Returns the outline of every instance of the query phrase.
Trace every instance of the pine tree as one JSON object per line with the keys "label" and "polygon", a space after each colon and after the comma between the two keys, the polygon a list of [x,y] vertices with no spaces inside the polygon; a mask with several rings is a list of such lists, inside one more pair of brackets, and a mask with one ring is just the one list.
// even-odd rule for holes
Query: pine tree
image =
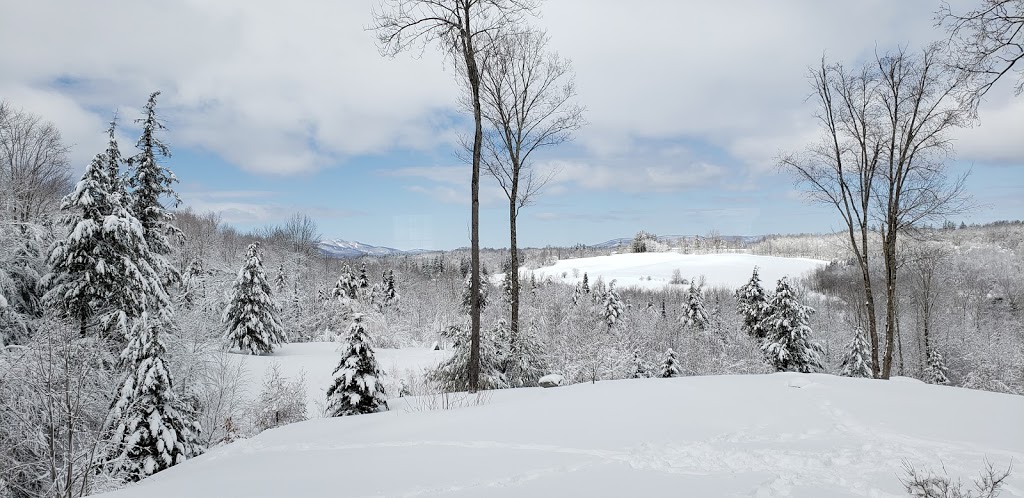
{"label": "pine tree", "polygon": [[710,323],[710,318],[703,302],[702,289],[691,280],[691,283],[687,293],[687,300],[684,307],[685,314],[683,318],[683,323],[688,326],[691,326],[700,331],[707,330]]}
{"label": "pine tree", "polygon": [[623,312],[624,307],[614,287],[615,282],[614,280],[609,283],[607,292],[604,293],[604,297],[602,305],[602,318],[610,330],[619,320]]}
{"label": "pine tree", "polygon": [[841,365],[840,375],[850,377],[862,377],[871,378],[873,375],[871,365],[871,350],[863,329],[858,327],[855,332],[854,338],[849,345]]}
{"label": "pine tree", "polygon": [[[539,379],[546,373],[547,363],[544,357],[545,348],[532,327],[528,327],[525,331],[521,329],[514,338],[509,337],[509,345],[506,352],[499,353],[499,359],[503,361],[503,368],[504,376],[508,385],[514,387],[529,387],[536,386]],[[507,324],[499,324],[499,327],[505,327],[498,336],[508,336]]]}
{"label": "pine tree", "polygon": [[277,318],[277,311],[271,297],[270,286],[267,281],[258,251],[258,243],[253,243],[248,246],[245,264],[239,273],[234,284],[231,299],[223,313],[223,320],[227,325],[226,339],[232,347],[236,347],[251,354],[272,353],[275,346],[286,340],[281,326]]}
{"label": "pine tree", "polygon": [[169,299],[160,281],[160,276],[150,263],[153,259],[143,235],[141,223],[123,204],[124,198],[111,174],[117,168],[110,166],[119,155],[113,136],[115,124],[111,123],[109,131],[111,141],[108,150],[94,158],[73,191],[62,200],[61,209],[67,213],[61,221],[70,229],[67,238],[58,240],[51,249],[48,259],[51,271],[40,282],[47,290],[43,297],[43,303],[77,320],[83,334],[96,318],[104,330],[116,329],[120,337],[127,337],[133,319],[140,317],[148,309],[167,310]]}
{"label": "pine tree", "polygon": [[346,264],[342,269],[341,273],[331,293],[331,297],[345,300],[350,299],[355,299],[356,295],[357,283],[351,272],[351,270]]}
{"label": "pine tree", "polygon": [[675,352],[671,347],[665,352],[665,358],[660,366],[659,377],[664,378],[669,378],[681,376],[681,370],[677,360],[677,356]]}
{"label": "pine tree", "polygon": [[737,310],[743,320],[742,329],[752,337],[759,340],[764,338],[766,333],[762,323],[766,315],[765,313],[768,297],[760,282],[758,269],[755,265],[750,281],[736,291],[737,303]]}
{"label": "pine tree", "polygon": [[588,279],[588,275],[585,271],[583,276],[582,283],[582,291],[585,293],[589,294],[591,290],[589,284]]}
{"label": "pine tree", "polygon": [[[478,288],[478,298],[479,308],[482,313],[484,309],[489,303],[489,287],[485,281],[483,272],[480,272],[481,278]],[[461,306],[463,313],[469,313],[471,304],[471,276],[466,276],[461,297]]]}
{"label": "pine tree", "polygon": [[[169,169],[159,164],[158,159],[170,157],[170,150],[157,136],[158,132],[165,129],[164,125],[159,121],[156,112],[156,99],[161,93],[157,91],[151,94],[144,108],[145,116],[135,121],[142,126],[142,133],[136,145],[140,151],[128,161],[132,172],[127,182],[132,189],[131,198],[131,209],[142,225],[144,236],[151,252],[161,256],[169,254],[172,249],[167,235],[180,236],[180,231],[171,224],[174,215],[161,204],[161,198],[169,198],[175,208],[181,201],[171,186],[178,181]],[[163,264],[157,269],[162,272],[175,272],[171,265]]]}
{"label": "pine tree", "polygon": [[927,355],[927,365],[925,371],[925,381],[931,384],[946,385],[950,382],[947,375],[947,370],[943,356],[936,348],[929,348]]}
{"label": "pine tree", "polygon": [[638,348],[633,351],[633,363],[634,367],[631,376],[633,378],[646,378],[650,376],[650,370],[646,363],[641,355],[640,351]]}
{"label": "pine tree", "polygon": [[388,409],[384,387],[381,381],[381,373],[371,346],[371,341],[364,327],[361,313],[353,315],[353,321],[350,327],[341,360],[334,371],[334,380],[327,392],[326,416],[334,417],[372,413]]}
{"label": "pine tree", "polygon": [[796,299],[786,277],[779,280],[775,293],[767,305],[767,316],[764,322],[766,336],[761,347],[766,356],[766,360],[778,371],[790,371],[808,373],[814,370],[823,370],[820,359],[823,351],[820,345],[811,339],[812,331],[808,325],[809,317],[814,312],[813,308],[800,304]]}
{"label": "pine tree", "polygon": [[[463,327],[452,325],[441,334],[444,338],[451,341],[453,353],[449,358],[427,374],[427,379],[440,385],[447,391],[466,391],[470,388],[468,381],[470,350],[470,333]],[[490,331],[481,331],[479,351],[479,389],[500,389],[509,387],[509,383],[503,370],[505,359],[501,354],[499,338],[502,334],[500,323]]]}
{"label": "pine tree", "polygon": [[358,279],[358,284],[359,288],[366,289],[364,288],[369,288],[370,285],[368,281],[367,272],[366,262],[364,260],[361,265],[360,272]]}
{"label": "pine tree", "polygon": [[106,426],[110,431],[108,458],[117,473],[125,476],[129,481],[137,481],[202,453],[203,449],[198,440],[200,428],[189,408],[180,401],[172,388],[172,379],[163,359],[165,348],[159,336],[159,326],[143,318],[137,322],[128,345],[122,354],[121,359],[126,371],[108,416]]}
{"label": "pine tree", "polygon": [[282,262],[279,266],[277,275],[275,278],[275,290],[277,295],[283,295],[285,291],[286,287],[286,283],[285,270]]}
{"label": "pine tree", "polygon": [[399,299],[399,295],[397,292],[395,277],[393,269],[389,269],[387,276],[384,280],[384,304],[385,308],[397,306]]}

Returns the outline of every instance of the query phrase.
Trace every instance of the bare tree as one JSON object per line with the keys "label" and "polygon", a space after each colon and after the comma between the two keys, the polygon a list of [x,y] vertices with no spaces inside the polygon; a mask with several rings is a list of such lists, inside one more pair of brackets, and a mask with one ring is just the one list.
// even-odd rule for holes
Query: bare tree
{"label": "bare tree", "polygon": [[41,215],[56,207],[61,197],[70,191],[72,184],[67,154],[69,149],[63,142],[59,130],[51,123],[44,121],[41,117],[12,107],[4,101],[0,101],[0,187],[0,216],[9,217],[13,222],[24,223],[38,220]]}
{"label": "bare tree", "polygon": [[292,249],[295,253],[305,255],[311,255],[315,253],[317,248],[317,243],[320,238],[316,222],[306,214],[294,213],[284,226],[283,230]]}
{"label": "bare tree", "polygon": [[1024,59],[1024,0],[982,0],[980,7],[963,14],[954,13],[948,3],[944,2],[938,13],[938,19],[950,34],[950,40],[955,47],[952,65],[973,79],[970,91],[975,99],[983,97],[995,83],[1015,67],[1019,76],[1015,88],[1017,96],[1024,92],[1024,68],[1017,65]]}
{"label": "bare tree", "polygon": [[469,90],[475,126],[472,153],[471,200],[471,271],[472,275],[471,332],[471,346],[469,376],[469,388],[475,392],[479,384],[480,306],[478,300],[480,265],[479,242],[479,184],[483,137],[481,93],[480,60],[486,49],[488,36],[499,31],[513,31],[527,14],[533,14],[537,6],[537,0],[382,0],[384,9],[374,11],[375,22],[372,28],[376,33],[382,54],[392,56],[414,47],[423,48],[436,41],[445,55],[451,58]]}
{"label": "bare tree", "polygon": [[[944,163],[951,151],[948,130],[967,124],[971,107],[956,97],[966,80],[946,63],[942,46],[934,43],[915,55],[902,49],[886,54],[876,54],[875,60],[856,71],[847,71],[840,65],[828,66],[825,62],[811,73],[825,139],[802,155],[783,157],[782,165],[791,169],[813,199],[835,206],[843,218],[851,247],[860,265],[876,377],[886,378],[890,376],[896,323],[897,245],[898,235],[930,221],[946,217],[967,208],[963,187],[965,176],[949,181]],[[886,288],[885,347],[878,343],[869,253],[869,231],[876,222],[880,234]]]}
{"label": "bare tree", "polygon": [[510,231],[510,266],[511,312],[509,342],[515,348],[519,326],[519,258],[517,246],[517,219],[521,208],[530,204],[551,177],[551,173],[538,174],[532,161],[533,153],[541,148],[560,144],[571,139],[571,133],[583,125],[583,108],[571,102],[576,94],[570,62],[547,50],[548,37],[543,31],[526,30],[519,32],[497,34],[497,39],[490,45],[482,66],[481,80],[483,116],[489,126],[484,138],[485,152],[482,161],[488,173],[496,179],[508,198]]}
{"label": "bare tree", "polygon": [[870,226],[870,212],[874,184],[882,157],[882,135],[877,126],[880,113],[876,95],[879,86],[877,72],[870,64],[857,69],[849,69],[840,64],[827,64],[823,57],[820,67],[811,69],[809,77],[812,83],[817,106],[817,118],[824,132],[821,142],[811,146],[803,153],[787,155],[780,160],[783,167],[792,171],[811,199],[835,207],[843,219],[849,243],[859,267],[864,298],[862,319],[868,331],[872,349],[872,366],[874,377],[879,375],[879,340],[869,254]]}
{"label": "bare tree", "polygon": [[946,261],[948,256],[946,248],[939,244],[933,244],[921,241],[909,250],[907,260],[911,277],[911,300],[915,307],[915,313],[921,347],[921,353],[919,359],[919,369],[923,372],[925,367],[924,363],[932,347],[931,343],[932,323],[942,286],[939,281],[939,269]]}

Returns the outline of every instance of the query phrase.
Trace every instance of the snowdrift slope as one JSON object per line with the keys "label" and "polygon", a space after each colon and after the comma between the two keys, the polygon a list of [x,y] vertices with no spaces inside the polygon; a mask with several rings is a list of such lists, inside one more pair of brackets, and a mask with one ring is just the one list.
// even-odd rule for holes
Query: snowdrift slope
{"label": "snowdrift slope", "polygon": [[418,496],[514,497],[739,496],[905,496],[897,478],[904,458],[919,467],[944,465],[951,476],[968,479],[981,469],[985,457],[1004,469],[1012,459],[1018,466],[1001,496],[1024,496],[1024,397],[929,385],[906,379],[879,381],[819,375],[775,374],[755,376],[732,376],[612,381],[550,389],[522,389],[493,392],[487,405],[444,411],[407,413],[396,400],[391,412],[338,419],[319,419],[283,427],[215,450],[106,497],[112,498],[145,497]]}
{"label": "snowdrift slope", "polygon": [[776,281],[784,276],[796,278],[828,263],[827,261],[801,258],[790,258],[733,253],[721,254],[682,254],[671,252],[651,252],[618,254],[614,255],[560,260],[553,265],[532,270],[537,279],[551,278],[556,281],[574,285],[582,280],[585,272],[592,286],[599,276],[607,283],[614,279],[619,287],[633,287],[649,289],[661,289],[670,283],[674,270],[678,269],[682,278],[688,280],[705,276],[708,287],[738,288],[749,281],[754,267],[758,266],[762,285],[768,289],[774,289]]}

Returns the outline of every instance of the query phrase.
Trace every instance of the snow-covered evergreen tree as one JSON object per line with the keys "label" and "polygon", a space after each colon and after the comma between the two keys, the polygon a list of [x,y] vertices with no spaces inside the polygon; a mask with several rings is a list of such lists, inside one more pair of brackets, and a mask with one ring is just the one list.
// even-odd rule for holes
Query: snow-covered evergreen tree
{"label": "snow-covered evergreen tree", "polygon": [[589,285],[588,276],[588,275],[585,271],[582,279],[581,288],[583,292],[589,294],[591,290]]}
{"label": "snow-covered evergreen tree", "polygon": [[790,371],[808,373],[814,370],[823,370],[821,359],[823,351],[820,345],[811,339],[812,330],[808,325],[809,317],[815,310],[799,303],[796,298],[787,278],[783,277],[779,280],[774,294],[768,303],[764,323],[766,335],[761,347],[766,356],[766,360],[778,371]]}
{"label": "snow-covered evergreen tree", "polygon": [[870,345],[866,339],[863,329],[858,327],[855,332],[854,337],[847,348],[847,350],[841,365],[840,375],[850,377],[860,377],[871,378],[873,375],[871,365],[871,352]]}
{"label": "snow-covered evergreen tree", "polygon": [[283,296],[286,289],[286,280],[285,271],[283,263],[279,265],[278,272],[275,278],[275,291],[279,296]]}
{"label": "snow-covered evergreen tree", "polygon": [[686,302],[684,306],[684,312],[683,323],[700,331],[708,330],[710,319],[703,300],[702,292],[702,288],[696,284],[692,279],[687,293]]}
{"label": "snow-covered evergreen tree", "polygon": [[[162,285],[159,273],[151,266],[152,258],[141,223],[123,204],[124,199],[111,175],[111,157],[118,157],[116,143],[111,137],[111,144],[107,151],[97,155],[87,168],[74,190],[63,199],[61,209],[66,213],[62,220],[69,230],[68,237],[56,241],[47,259],[51,271],[40,282],[47,290],[43,297],[44,303],[77,320],[83,334],[88,327],[98,323],[104,329],[115,328],[120,338],[127,335],[133,319],[140,317],[148,309],[156,310],[154,315],[161,315],[169,306],[169,299]],[[113,138],[114,123],[108,131]]]}
{"label": "snow-covered evergreen tree", "polygon": [[677,377],[681,375],[681,369],[679,365],[675,351],[671,347],[665,352],[665,357],[659,369],[659,377],[666,378]]}
{"label": "snow-covered evergreen tree", "polygon": [[513,387],[529,387],[536,386],[539,379],[547,373],[547,363],[545,359],[545,346],[540,340],[532,327],[527,327],[525,331],[521,328],[514,341],[510,341],[507,351],[503,355],[502,359],[504,363],[504,375],[508,384]]}
{"label": "snow-covered evergreen tree", "polygon": [[190,410],[180,401],[172,388],[172,379],[164,361],[165,347],[159,336],[160,326],[144,317],[136,322],[128,345],[122,354],[122,360],[126,373],[117,391],[117,397],[110,410],[106,425],[110,431],[108,460],[115,471],[131,481],[137,481],[202,453],[203,449],[198,441],[200,427]]}
{"label": "snow-covered evergreen tree", "polygon": [[258,249],[258,243],[252,243],[247,248],[245,264],[239,273],[234,284],[230,301],[223,313],[223,320],[227,325],[226,339],[232,347],[236,347],[251,354],[271,353],[276,345],[285,342],[284,332],[277,318],[277,311],[271,296],[271,290],[266,278]]}
{"label": "snow-covered evergreen tree", "polygon": [[943,356],[936,348],[931,347],[927,354],[927,363],[925,371],[925,381],[931,384],[946,385],[950,382],[947,375],[947,370]]}
{"label": "snow-covered evergreen tree", "polygon": [[[469,391],[468,377],[470,350],[470,336],[468,328],[452,325],[441,334],[444,338],[452,342],[453,355],[427,374],[427,379],[438,384],[447,391]],[[501,348],[498,344],[501,333],[500,325],[490,330],[481,330],[479,351],[480,357],[480,369],[478,388],[483,389],[499,389],[509,387],[509,383],[503,371],[504,358],[500,354]]]}
{"label": "snow-covered evergreen tree", "polygon": [[360,273],[358,277],[358,288],[365,289],[370,287],[368,280],[366,263],[367,262],[363,261],[360,268]]}
{"label": "snow-covered evergreen tree", "polygon": [[399,302],[399,296],[396,285],[395,277],[393,269],[389,269],[387,273],[382,275],[382,309],[386,309],[396,307]]}
{"label": "snow-covered evergreen tree", "polygon": [[613,280],[609,283],[607,291],[604,294],[603,301],[601,307],[602,318],[609,329],[613,328],[620,318],[624,310],[624,306],[617,292],[614,287],[615,281]]}
{"label": "snow-covered evergreen tree", "polygon": [[[472,279],[471,275],[467,274],[463,286],[461,297],[461,310],[466,314],[470,313],[472,291],[471,290]],[[482,312],[489,303],[489,288],[484,273],[480,271],[480,280],[478,288],[478,298],[479,308]]]}
{"label": "snow-covered evergreen tree", "polygon": [[[176,207],[181,201],[172,186],[178,180],[169,169],[159,164],[159,158],[170,158],[170,150],[156,134],[165,128],[158,118],[156,111],[156,99],[161,93],[158,91],[151,94],[144,108],[145,116],[135,121],[142,126],[142,133],[136,145],[139,152],[128,160],[131,169],[128,183],[131,188],[131,210],[141,223],[145,240],[153,254],[162,256],[171,253],[171,247],[168,235],[180,236],[180,231],[171,224],[173,213],[162,205],[161,199],[166,198]],[[155,263],[162,275],[173,276],[164,272],[174,272],[172,265]]]}
{"label": "snow-covered evergreen tree", "polygon": [[331,293],[332,297],[345,300],[357,298],[356,291],[357,293],[358,284],[349,267],[346,264],[342,269],[341,273]]}
{"label": "snow-covered evergreen tree", "polygon": [[736,290],[737,304],[737,310],[743,320],[742,329],[752,337],[759,340],[764,338],[766,332],[762,324],[765,317],[768,296],[761,284],[757,267],[755,265],[750,281]]}
{"label": "snow-covered evergreen tree", "polygon": [[370,339],[364,327],[362,314],[356,313],[349,329],[339,364],[334,371],[334,379],[327,392],[326,416],[334,417],[372,413],[388,409],[385,392],[380,369],[375,358]]}
{"label": "snow-covered evergreen tree", "polygon": [[644,360],[640,352],[639,347],[633,351],[633,370],[631,376],[633,378],[645,378],[650,376],[650,369]]}

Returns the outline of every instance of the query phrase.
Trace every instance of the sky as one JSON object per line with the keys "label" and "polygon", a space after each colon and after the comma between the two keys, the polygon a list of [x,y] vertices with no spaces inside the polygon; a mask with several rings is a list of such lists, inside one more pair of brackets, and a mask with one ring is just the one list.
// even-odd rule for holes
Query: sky
{"label": "sky", "polygon": [[[181,180],[177,187],[184,205],[201,212],[217,211],[225,222],[244,230],[285,221],[295,212],[314,218],[323,236],[405,249],[446,249],[469,246],[469,167],[456,156],[460,138],[472,134],[472,120],[461,111],[456,73],[434,44],[390,58],[381,55],[369,27],[380,0],[218,0],[0,1],[0,99],[50,120],[63,132],[77,175],[104,146],[106,123],[118,113],[123,153],[130,154],[138,131],[132,122],[152,91],[161,90],[158,106],[173,155],[165,163]],[[729,2],[660,0],[547,0],[531,23],[548,31],[551,49],[572,61],[578,94],[587,122],[571,142],[539,152],[534,167],[554,174],[552,181],[518,217],[520,246],[591,244],[636,233],[756,235],[774,233],[822,233],[842,228],[837,214],[826,206],[808,204],[789,176],[775,167],[780,154],[802,150],[818,136],[806,72],[823,57],[852,65],[897,46],[918,47],[944,36],[934,19],[939,0],[824,2],[813,0],[734,0]],[[969,223],[1024,218],[1024,96],[1014,96],[1010,78],[993,89],[981,109],[977,126],[954,133],[953,174],[970,171],[966,186],[978,207],[955,220]],[[508,247],[507,199],[493,179],[484,178],[481,189],[481,244],[486,247]],[[951,1],[954,11],[968,11],[976,0]]]}

